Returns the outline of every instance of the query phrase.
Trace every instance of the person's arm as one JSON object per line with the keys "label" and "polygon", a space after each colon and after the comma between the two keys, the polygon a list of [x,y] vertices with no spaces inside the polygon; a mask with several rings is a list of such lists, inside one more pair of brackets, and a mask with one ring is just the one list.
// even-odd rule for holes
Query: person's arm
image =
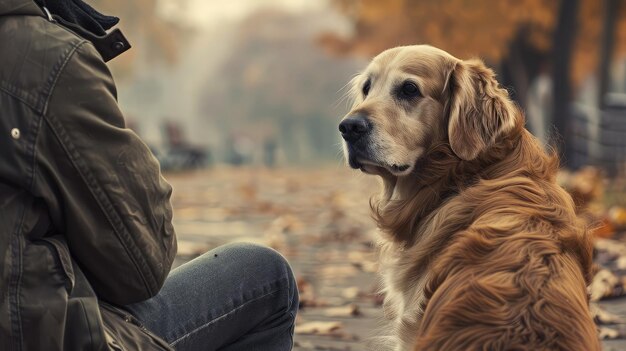
{"label": "person's arm", "polygon": [[170,203],[171,187],[161,176],[159,165],[147,146],[130,130],[125,128],[125,122],[117,103],[114,82],[108,69],[93,46],[84,42],[71,54],[59,71],[42,119],[36,145],[36,165],[33,190],[43,198],[49,209],[56,231],[66,236],[71,252],[87,276],[99,297],[115,304],[127,304],[144,300],[156,294],[167,276],[176,253],[176,240],[172,222],[172,211]]}

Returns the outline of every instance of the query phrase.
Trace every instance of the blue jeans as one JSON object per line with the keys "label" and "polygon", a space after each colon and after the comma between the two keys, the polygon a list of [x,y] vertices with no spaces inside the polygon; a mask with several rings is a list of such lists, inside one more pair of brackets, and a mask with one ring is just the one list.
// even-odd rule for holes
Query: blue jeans
{"label": "blue jeans", "polygon": [[298,306],[298,292],[293,274],[286,260],[278,253],[272,249],[252,244],[229,244],[215,249],[173,270],[167,278],[161,291],[151,299],[125,307],[148,329],[165,340],[177,350],[213,350],[236,351],[240,350],[277,351],[287,351],[292,349],[294,324]]}

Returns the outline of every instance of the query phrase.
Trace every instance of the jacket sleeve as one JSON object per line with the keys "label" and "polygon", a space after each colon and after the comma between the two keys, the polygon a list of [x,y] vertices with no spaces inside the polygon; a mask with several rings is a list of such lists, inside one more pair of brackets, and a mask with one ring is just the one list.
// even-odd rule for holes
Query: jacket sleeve
{"label": "jacket sleeve", "polygon": [[153,296],[159,291],[171,267],[176,251],[176,240],[172,222],[172,211],[170,203],[171,188],[161,175],[158,162],[147,147],[134,132],[125,128],[124,119],[116,101],[115,86],[110,72],[91,43],[82,43],[70,55],[56,77],[56,81],[49,97],[37,138],[34,187],[47,204],[56,231],[65,235],[72,254],[83,270],[100,298],[116,304],[127,304],[144,300]]}

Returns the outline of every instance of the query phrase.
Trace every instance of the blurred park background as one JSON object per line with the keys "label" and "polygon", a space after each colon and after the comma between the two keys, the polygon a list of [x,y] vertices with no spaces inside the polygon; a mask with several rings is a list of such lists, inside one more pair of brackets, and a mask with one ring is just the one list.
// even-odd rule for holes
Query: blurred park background
{"label": "blurred park background", "polygon": [[90,0],[92,6],[121,18],[121,27],[134,48],[110,63],[118,88],[119,102],[130,126],[150,145],[174,187],[175,222],[180,242],[179,264],[217,245],[234,240],[258,241],[276,248],[290,259],[298,276],[303,301],[296,338],[298,350],[361,350],[367,337],[373,335],[382,315],[375,277],[376,265],[372,252],[375,226],[368,213],[368,198],[378,189],[375,180],[347,169],[343,164],[337,123],[348,108],[342,97],[345,85],[375,54],[397,45],[432,44],[464,59],[480,57],[497,72],[499,81],[526,112],[528,129],[544,142],[558,146],[565,168],[559,180],[574,196],[582,214],[595,229],[598,275],[592,286],[592,299],[603,307],[595,318],[602,328],[606,349],[625,350],[626,302],[618,298],[626,291],[626,54],[626,0],[220,0]]}
{"label": "blurred park background", "polygon": [[269,165],[307,165],[336,161],[338,157],[337,121],[345,111],[341,90],[348,80],[374,55],[393,46],[426,43],[439,47],[461,58],[481,57],[497,72],[500,81],[527,113],[529,129],[544,141],[556,141],[562,146],[565,163],[573,168],[595,163],[615,173],[624,156],[626,129],[623,121],[626,108],[626,7],[621,0],[517,0],[513,1],[463,0],[429,1],[421,0],[240,0],[235,2],[191,0],[93,0],[96,7],[122,18],[121,26],[134,46],[133,50],[114,60],[112,66],[119,88],[120,103],[126,113],[129,123],[158,153],[166,168],[185,167],[185,161],[175,157],[193,147],[214,163]]}

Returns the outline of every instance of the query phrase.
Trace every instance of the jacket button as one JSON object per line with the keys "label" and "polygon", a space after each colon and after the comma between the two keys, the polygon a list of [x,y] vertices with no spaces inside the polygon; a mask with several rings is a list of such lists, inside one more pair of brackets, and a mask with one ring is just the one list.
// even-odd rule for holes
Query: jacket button
{"label": "jacket button", "polygon": [[15,128],[14,127],[11,131],[11,137],[16,140],[20,138],[20,133],[19,129]]}
{"label": "jacket button", "polygon": [[120,41],[119,41],[112,43],[112,48],[117,51],[119,51],[123,49],[124,47],[124,43]]}

